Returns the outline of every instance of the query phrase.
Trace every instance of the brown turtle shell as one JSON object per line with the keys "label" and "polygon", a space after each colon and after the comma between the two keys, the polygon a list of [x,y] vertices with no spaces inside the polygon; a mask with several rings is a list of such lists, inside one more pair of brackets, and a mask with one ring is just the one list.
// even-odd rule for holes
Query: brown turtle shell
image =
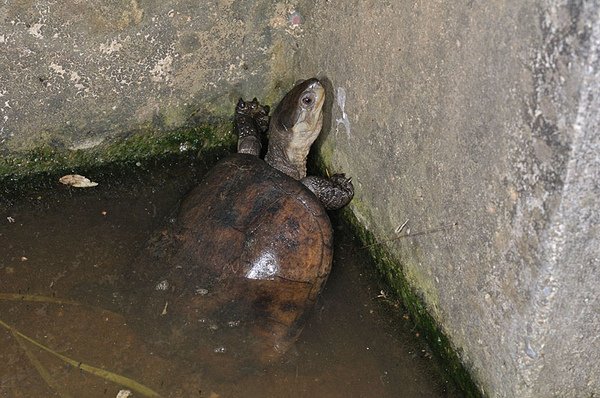
{"label": "brown turtle shell", "polygon": [[315,196],[299,182],[273,168],[257,157],[244,154],[235,154],[218,163],[203,180],[183,201],[178,219],[180,239],[183,244],[180,250],[185,251],[197,265],[222,277],[255,280],[289,281],[304,285],[307,299],[314,300],[330,270],[332,255],[332,230],[326,211]]}
{"label": "brown turtle shell", "polygon": [[[169,275],[152,276],[156,282],[164,278],[171,286],[161,300],[154,305],[156,310],[164,300],[169,302],[167,316],[182,326],[176,331],[170,331],[171,335],[193,335],[204,325],[214,330],[208,335],[200,333],[199,339],[209,340],[209,350],[246,359],[250,356],[264,363],[282,354],[297,337],[330,271],[332,259],[332,229],[327,213],[316,197],[299,182],[273,168],[257,157],[244,154],[234,154],[219,162],[185,198],[175,223],[168,261]],[[152,268],[163,267],[155,262]]]}

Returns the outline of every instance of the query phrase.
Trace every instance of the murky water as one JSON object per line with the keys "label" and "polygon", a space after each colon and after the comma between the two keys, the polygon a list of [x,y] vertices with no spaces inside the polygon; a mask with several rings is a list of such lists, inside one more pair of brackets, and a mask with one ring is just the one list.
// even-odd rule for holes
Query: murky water
{"label": "murky water", "polygon": [[158,327],[152,319],[133,321],[125,310],[120,308],[123,294],[137,295],[138,289],[134,281],[122,284],[123,274],[150,237],[169,221],[179,201],[200,176],[192,165],[183,162],[164,166],[136,166],[132,176],[89,175],[99,186],[87,189],[68,188],[56,182],[47,189],[31,193],[17,200],[0,199],[0,397],[117,397],[120,390],[131,390],[134,397],[158,395],[168,397],[456,397],[461,395],[445,377],[401,308],[386,297],[376,278],[373,265],[359,245],[342,227],[336,226],[334,265],[325,289],[299,340],[285,356],[269,366],[228,370],[220,364],[210,362],[215,356],[190,355],[203,341],[188,347],[177,345],[169,352],[155,349],[150,332]]}

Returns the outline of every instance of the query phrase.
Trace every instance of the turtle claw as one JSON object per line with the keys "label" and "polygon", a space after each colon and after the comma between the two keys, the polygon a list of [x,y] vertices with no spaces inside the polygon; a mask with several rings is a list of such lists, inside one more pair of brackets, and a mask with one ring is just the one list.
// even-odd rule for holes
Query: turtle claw
{"label": "turtle claw", "polygon": [[335,210],[345,206],[350,202],[354,194],[354,189],[351,176],[348,178],[342,173],[332,175],[329,179],[313,176],[306,177],[301,180],[303,184],[313,192],[319,199],[326,209],[331,210]]}
{"label": "turtle claw", "polygon": [[259,133],[263,133],[267,130],[269,122],[269,116],[270,107],[266,105],[261,105],[255,96],[252,101],[244,101],[242,97],[238,101],[236,106],[234,119],[237,123],[243,121],[247,123],[253,122],[259,130]]}
{"label": "turtle claw", "polygon": [[344,173],[339,173],[333,175],[330,180],[331,180],[333,184],[343,190],[352,192],[353,195],[353,192],[352,177],[348,177],[347,179]]}

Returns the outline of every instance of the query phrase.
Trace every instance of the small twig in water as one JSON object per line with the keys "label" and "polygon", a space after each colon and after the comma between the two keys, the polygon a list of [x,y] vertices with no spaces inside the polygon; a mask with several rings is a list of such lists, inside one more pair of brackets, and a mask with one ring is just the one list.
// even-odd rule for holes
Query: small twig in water
{"label": "small twig in water", "polygon": [[11,301],[23,301],[32,302],[51,303],[62,304],[77,305],[81,305],[81,303],[71,300],[65,299],[46,296],[28,294],[12,293],[0,293],[0,301],[4,300]]}
{"label": "small twig in water", "polygon": [[149,397],[160,397],[160,395],[151,389],[139,383],[134,380],[118,374],[80,362],[59,353],[46,346],[34,339],[22,333],[10,325],[0,319],[0,326],[1,326],[11,332],[14,336],[18,337],[38,348],[43,350],[52,355],[60,359],[64,362],[83,371],[124,386],[139,393],[144,396]]}
{"label": "small twig in water", "polygon": [[52,377],[48,371],[34,354],[27,346],[25,343],[26,341],[16,333],[14,329],[11,329],[10,331],[20,347],[24,352],[31,363],[37,371],[40,376],[48,386],[58,394],[60,398],[71,398],[71,395],[64,391],[63,386],[61,385]]}

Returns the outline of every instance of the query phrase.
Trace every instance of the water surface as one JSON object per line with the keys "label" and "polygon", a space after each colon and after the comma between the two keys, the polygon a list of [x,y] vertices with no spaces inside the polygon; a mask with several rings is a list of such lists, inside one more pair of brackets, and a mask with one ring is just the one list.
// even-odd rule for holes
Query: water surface
{"label": "water surface", "polygon": [[[185,161],[162,165],[140,164],[125,173],[87,175],[100,184],[96,188],[72,189],[55,182],[17,198],[0,197],[0,397],[116,397],[120,390],[132,390],[134,398],[144,396],[144,390],[138,391],[124,385],[115,375],[125,376],[128,380],[166,397],[455,397],[462,396],[448,380],[399,304],[388,297],[384,287],[378,283],[373,264],[347,230],[335,224],[335,249],[333,270],[320,299],[297,343],[282,359],[268,366],[222,371],[222,364],[210,363],[211,357],[189,356],[198,348],[177,346],[177,350],[158,352],[150,340],[155,326],[151,319],[134,322],[120,306],[124,295],[122,276],[147,241],[169,223],[180,200],[200,177],[202,167]],[[139,291],[133,280],[124,286],[130,296]],[[113,372],[110,376],[95,374],[101,369]]]}

